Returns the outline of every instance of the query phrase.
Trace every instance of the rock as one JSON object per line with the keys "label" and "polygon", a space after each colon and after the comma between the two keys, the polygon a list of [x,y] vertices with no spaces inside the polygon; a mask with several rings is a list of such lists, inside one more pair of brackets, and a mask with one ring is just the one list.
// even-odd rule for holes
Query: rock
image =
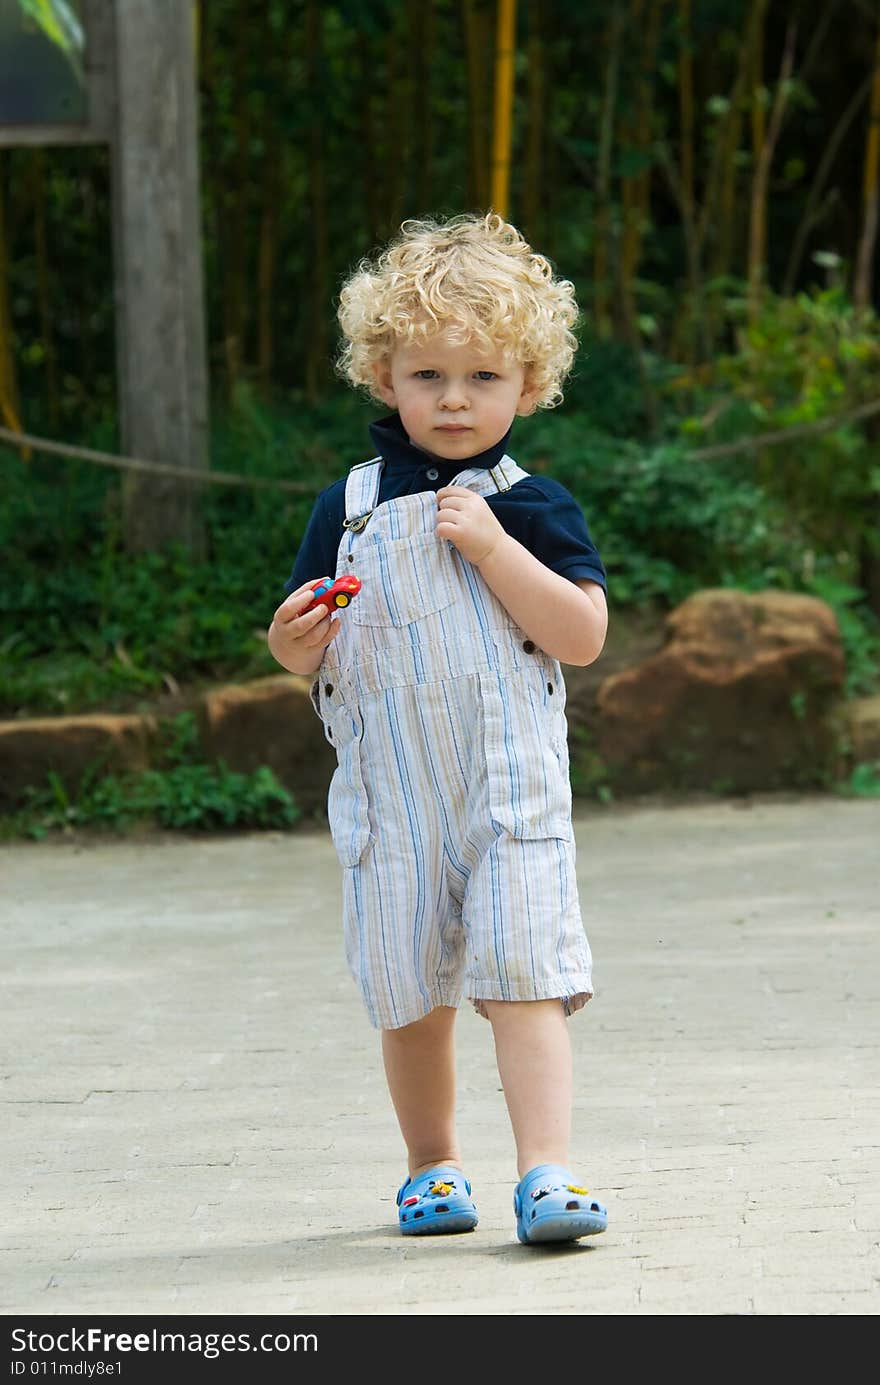
{"label": "rock", "polygon": [[596,722],[596,701],[600,686],[612,675],[638,665],[663,646],[665,613],[655,607],[616,612],[612,607],[605,644],[598,659],[588,666],[562,665],[567,693],[566,707],[570,725],[590,727]]}
{"label": "rock", "polygon": [[874,696],[855,699],[846,706],[846,730],[851,760],[856,764],[861,763],[880,762],[880,696]]}
{"label": "rock", "polygon": [[325,808],[329,782],[336,764],[336,755],[327,741],[310,699],[311,678],[286,673],[261,678],[245,684],[224,686],[203,696],[198,713],[203,746],[208,757],[223,760],[234,771],[248,773],[267,765],[293,797],[299,810],[307,814]]}
{"label": "rock", "polygon": [[[835,771],[848,774],[851,762],[880,760],[880,697],[845,704],[839,696],[844,674],[843,652],[833,611],[817,599],[778,592],[751,594],[724,589],[699,592],[666,617],[654,611],[612,613],[608,642],[598,662],[584,670],[566,666],[573,788],[585,794],[692,790],[726,792],[825,786]],[[222,759],[233,769],[247,774],[267,764],[306,815],[323,812],[336,759],[310,703],[311,678],[280,674],[208,692],[195,704],[205,759]],[[89,772],[148,769],[156,740],[157,716],[102,714],[0,722],[0,812],[22,805],[29,787],[42,787],[52,769],[72,794]]]}
{"label": "rock", "polygon": [[665,647],[638,666],[605,679],[597,694],[597,748],[617,790],[643,792],[669,788],[731,792],[824,785],[837,754],[830,713],[846,671],[836,616],[827,604],[809,596],[773,591],[750,594],[732,589],[711,589],[695,594],[667,616]]}
{"label": "rock", "polygon": [[28,788],[45,788],[49,771],[56,773],[69,793],[73,793],[88,773],[143,769],[148,766],[155,723],[151,716],[95,714],[0,722],[0,811],[8,811],[23,805]]}

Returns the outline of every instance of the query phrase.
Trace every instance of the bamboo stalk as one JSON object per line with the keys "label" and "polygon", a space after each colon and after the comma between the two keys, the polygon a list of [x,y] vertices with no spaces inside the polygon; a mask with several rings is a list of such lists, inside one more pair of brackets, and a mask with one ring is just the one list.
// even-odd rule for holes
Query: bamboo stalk
{"label": "bamboo stalk", "polygon": [[501,217],[508,217],[512,129],[512,107],[513,103],[516,0],[498,0],[496,38],[495,86],[490,204]]}
{"label": "bamboo stalk", "polygon": [[[8,265],[8,255],[5,225],[5,155],[0,149],[0,415],[12,432],[22,433],[16,365],[12,347],[12,326],[9,296]],[[22,450],[23,460],[30,460],[30,450]]]}
{"label": "bamboo stalk", "polygon": [[850,126],[872,85],[872,78],[870,73],[855,91],[840,117],[828,141],[815,171],[802,218],[795,235],[783,281],[782,294],[789,297],[793,292],[808,236],[821,214],[818,204],[839,149]]}
{"label": "bamboo stalk", "polygon": [[753,323],[759,314],[765,270],[766,250],[766,208],[770,166],[781,126],[787,99],[787,86],[793,69],[796,31],[794,21],[787,25],[785,44],[779,78],[767,133],[761,148],[753,181],[749,246],[748,287],[748,319]]}
{"label": "bamboo stalk", "polygon": [[31,166],[34,212],[34,231],[37,271],[37,291],[41,336],[44,352],[46,387],[50,418],[56,425],[60,417],[60,403],[57,358],[50,301],[48,244],[46,221],[45,169],[45,150],[35,149]]}
{"label": "bamboo stalk", "polygon": [[878,226],[878,173],[880,169],[880,26],[878,26],[875,49],[875,64],[871,90],[871,98],[863,176],[863,224],[857,253],[853,295],[855,307],[863,311],[870,306],[872,295],[873,265]]}
{"label": "bamboo stalk", "polygon": [[679,76],[680,166],[680,177],[682,212],[688,220],[693,222],[694,206],[694,118],[693,63],[691,44],[691,0],[679,0],[679,14],[680,34],[678,68]]}
{"label": "bamboo stalk", "polygon": [[308,163],[311,198],[312,262],[309,328],[306,367],[306,391],[310,404],[321,398],[326,380],[327,332],[326,314],[328,259],[328,214],[326,192],[325,159],[319,77],[323,61],[323,36],[324,10],[317,0],[308,0],[306,15],[306,46],[307,82],[310,96],[311,119],[308,138]]}
{"label": "bamboo stalk", "polygon": [[540,232],[543,148],[545,129],[545,78],[544,74],[545,52],[542,28],[540,0],[529,0],[528,10],[527,67],[527,116],[524,158],[523,205],[522,213],[527,235],[534,240],[543,239]]}
{"label": "bamboo stalk", "polygon": [[375,68],[375,56],[368,35],[364,35],[356,45],[358,55],[357,72],[357,89],[359,100],[360,137],[360,165],[363,181],[363,192],[369,243],[372,247],[379,242],[384,232],[384,224],[380,207],[380,193],[373,104],[373,95]]}
{"label": "bamboo stalk", "polygon": [[485,137],[483,99],[485,80],[485,63],[482,48],[482,30],[476,0],[461,0],[466,59],[468,135],[468,200],[472,209],[481,208],[485,205],[488,192],[484,176],[484,145]]}
{"label": "bamboo stalk", "polygon": [[233,60],[232,120],[235,134],[234,195],[227,203],[226,213],[230,226],[224,277],[225,317],[226,340],[225,345],[228,385],[231,396],[244,367],[246,352],[247,296],[247,192],[249,188],[250,110],[247,70],[247,41],[249,30],[248,0],[238,0],[235,14],[237,23]]}
{"label": "bamboo stalk", "polygon": [[594,299],[593,306],[595,327],[599,334],[607,334],[611,327],[609,304],[614,254],[610,204],[611,190],[611,157],[614,135],[620,56],[620,48],[624,17],[623,5],[617,0],[613,7],[608,23],[607,37],[608,55],[606,66],[597,158],[596,185],[595,238],[593,264]]}
{"label": "bamboo stalk", "polygon": [[424,215],[430,207],[432,192],[434,149],[434,114],[432,100],[431,80],[435,59],[434,51],[435,31],[435,0],[410,0],[413,15],[412,30],[414,37],[414,82],[412,86],[413,124],[416,135],[415,142],[417,166],[417,198],[419,214]]}

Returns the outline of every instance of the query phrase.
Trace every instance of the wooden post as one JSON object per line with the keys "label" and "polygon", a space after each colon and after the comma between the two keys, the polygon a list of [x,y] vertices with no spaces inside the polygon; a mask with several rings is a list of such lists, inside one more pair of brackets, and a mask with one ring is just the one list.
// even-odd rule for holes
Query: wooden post
{"label": "wooden post", "polygon": [[[117,106],[112,145],[118,380],[122,450],[126,454],[197,470],[207,466],[208,396],[203,296],[193,5],[175,0],[117,0],[112,7]],[[198,554],[205,546],[201,513],[202,487],[167,477],[145,477],[134,474],[124,479],[124,522],[127,547],[136,551],[150,550],[176,539]]]}
{"label": "wooden post", "polygon": [[491,208],[502,217],[508,217],[512,125],[516,16],[516,0],[498,0],[496,35],[496,61],[491,185]]}

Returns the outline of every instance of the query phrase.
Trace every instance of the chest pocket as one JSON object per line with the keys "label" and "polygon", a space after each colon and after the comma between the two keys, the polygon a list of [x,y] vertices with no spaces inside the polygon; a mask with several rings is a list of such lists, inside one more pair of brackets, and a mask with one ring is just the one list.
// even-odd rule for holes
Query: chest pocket
{"label": "chest pocket", "polygon": [[351,617],[358,626],[403,627],[442,610],[452,603],[456,595],[452,560],[446,542],[429,533],[420,533],[408,538],[364,540],[357,545],[352,569],[362,582],[361,591],[351,605]]}

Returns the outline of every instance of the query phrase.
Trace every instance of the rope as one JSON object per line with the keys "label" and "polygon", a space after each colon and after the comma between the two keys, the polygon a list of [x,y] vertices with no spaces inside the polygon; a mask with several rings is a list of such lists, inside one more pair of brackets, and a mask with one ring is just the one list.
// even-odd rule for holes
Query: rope
{"label": "rope", "polygon": [[[0,440],[20,449],[29,448],[39,452],[59,455],[108,467],[137,472],[164,475],[193,484],[218,484],[280,490],[301,494],[314,494],[313,483],[252,476],[216,470],[198,470],[173,464],[148,461],[60,443],[0,427]],[[798,425],[753,436],[740,441],[693,450],[687,455],[694,460],[707,460],[780,444],[789,441],[834,430],[880,413],[880,398],[862,405],[849,412],[808,424]]]}
{"label": "rope", "polygon": [[809,424],[798,425],[753,436],[736,443],[722,444],[692,451],[688,454],[692,459],[703,460],[730,455],[760,447],[777,445],[783,442],[829,431],[880,413],[880,398],[858,407],[848,413],[835,416]]}
{"label": "rope", "polygon": [[193,484],[216,484],[253,487],[259,489],[275,489],[304,494],[314,492],[314,484],[280,479],[247,476],[242,474],[215,470],[198,470],[167,463],[153,462],[60,443],[0,427],[0,440],[19,448],[31,448],[35,451],[59,455],[108,467],[137,472],[164,475]]}

